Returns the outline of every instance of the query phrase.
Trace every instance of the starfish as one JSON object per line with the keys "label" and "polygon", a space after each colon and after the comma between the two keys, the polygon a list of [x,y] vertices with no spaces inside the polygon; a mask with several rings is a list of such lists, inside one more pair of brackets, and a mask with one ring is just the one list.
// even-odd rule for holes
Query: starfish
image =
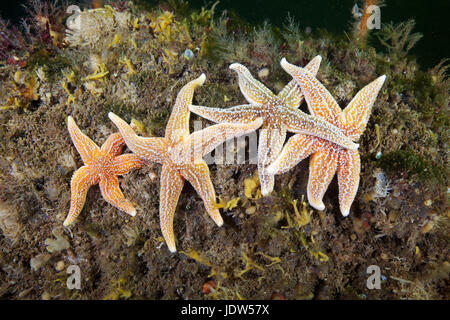
{"label": "starfish", "polygon": [[[336,144],[317,137],[301,134],[296,134],[289,139],[277,159],[267,168],[271,174],[286,172],[302,160],[312,154],[309,169],[309,179],[307,189],[308,200],[311,206],[319,210],[324,210],[325,206],[322,200],[325,193],[336,172],[338,180],[340,210],[344,217],[348,215],[358,189],[360,177],[360,156],[358,151],[345,149]],[[385,75],[378,78],[360,90],[344,110],[342,110],[327,89],[306,69],[290,64],[283,58],[280,65],[298,82],[305,97],[310,113],[319,117],[342,129],[350,140],[357,141],[365,129],[370,116],[373,104],[385,80]]]}
{"label": "starfish", "polygon": [[109,113],[109,117],[118,128],[124,138],[127,145],[134,153],[146,160],[162,164],[160,183],[160,224],[163,236],[171,253],[176,251],[175,239],[173,229],[173,219],[176,207],[185,179],[189,181],[202,199],[209,215],[219,227],[224,223],[217,207],[215,190],[211,181],[209,169],[202,157],[213,150],[220,144],[229,139],[258,129],[262,123],[262,119],[257,119],[246,124],[217,124],[191,134],[189,132],[189,121],[190,113],[188,107],[191,104],[195,87],[204,83],[206,77],[203,73],[201,76],[185,85],[179,92],[165,131],[165,137],[139,137],[126,122],[113,113]]}
{"label": "starfish", "polygon": [[[213,108],[192,105],[189,107],[191,111],[209,120],[219,123],[248,123],[261,116],[264,121],[259,135],[258,156],[258,170],[261,187],[261,192],[263,196],[270,194],[273,190],[274,184],[274,175],[267,172],[267,167],[278,155],[281,150],[286,137],[287,131],[312,135],[329,140],[345,148],[356,149],[356,145],[342,133],[340,129],[321,119],[304,113],[297,109],[303,99],[300,88],[295,79],[289,82],[278,95],[274,94],[260,82],[253,78],[248,69],[243,65],[235,63],[230,65],[230,69],[237,71],[240,89],[246,99],[250,104],[236,106],[227,109]],[[317,55],[305,68],[316,75],[322,58]]]}
{"label": "starfish", "polygon": [[121,135],[117,133],[110,135],[100,149],[89,137],[82,133],[71,116],[68,116],[68,130],[71,138],[85,165],[74,172],[71,181],[71,201],[69,213],[63,224],[67,226],[74,222],[81,211],[84,205],[88,189],[95,184],[99,184],[101,193],[104,199],[109,203],[132,216],[136,215],[136,211],[131,202],[126,199],[121,191],[119,186],[118,175],[123,175],[134,169],[142,167],[145,162],[137,156],[132,154],[126,154],[120,155],[125,142]]}

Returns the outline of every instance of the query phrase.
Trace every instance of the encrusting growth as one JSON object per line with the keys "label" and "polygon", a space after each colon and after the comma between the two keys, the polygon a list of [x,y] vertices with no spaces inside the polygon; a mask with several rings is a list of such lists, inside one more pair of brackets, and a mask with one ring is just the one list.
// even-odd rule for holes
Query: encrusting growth
{"label": "encrusting growth", "polygon": [[[285,172],[293,167],[302,160],[312,154],[310,161],[310,170],[307,191],[309,204],[320,211],[326,208],[323,202],[323,196],[336,172],[338,177],[340,210],[343,215],[347,216],[358,189],[360,176],[360,157],[358,151],[343,148],[336,144],[314,136],[302,134],[297,134],[289,139],[279,156],[268,168],[269,173],[275,174]],[[325,120],[343,130],[348,138],[354,141],[358,139],[365,129],[370,116],[373,104],[386,78],[384,75],[375,80],[359,91],[346,108],[342,110],[326,88],[307,70],[290,64],[283,58],[280,65],[297,81],[305,97],[309,110],[312,114]]]}
{"label": "encrusting growth", "polygon": [[165,240],[171,253],[176,251],[175,238],[173,230],[173,219],[178,199],[184,184],[185,179],[189,181],[202,199],[209,215],[219,227],[224,223],[216,205],[216,195],[210,177],[209,169],[202,157],[210,152],[226,140],[254,131],[262,125],[262,118],[256,118],[245,124],[217,124],[191,134],[189,132],[189,123],[190,113],[188,107],[192,101],[194,90],[197,86],[203,84],[206,78],[203,73],[201,76],[185,85],[180,91],[177,98],[165,131],[165,137],[139,137],[126,122],[113,113],[109,113],[109,117],[119,129],[128,147],[137,155],[149,161],[162,164],[160,183],[160,225]]}
{"label": "encrusting growth", "polygon": [[99,184],[101,193],[104,199],[109,203],[132,216],[136,214],[134,206],[124,196],[119,187],[118,175],[123,175],[134,169],[142,167],[145,162],[134,154],[120,154],[125,143],[121,135],[117,133],[110,135],[100,149],[90,138],[83,134],[76,124],[73,118],[68,116],[68,130],[72,140],[85,165],[74,172],[71,181],[71,201],[69,213],[64,222],[64,226],[68,226],[73,223],[83,208],[88,190],[92,185]]}
{"label": "encrusting growth", "polygon": [[[315,136],[332,142],[347,149],[355,149],[359,146],[345,136],[340,129],[328,122],[318,117],[304,113],[297,109],[303,100],[303,96],[299,86],[295,80],[290,81],[278,95],[274,94],[260,82],[254,78],[246,67],[235,62],[229,68],[237,72],[239,80],[239,86],[241,91],[250,104],[242,105],[226,109],[204,107],[191,105],[189,110],[209,120],[220,123],[249,123],[261,116],[264,121],[259,135],[258,158],[258,169],[262,195],[268,195],[273,191],[274,183],[274,175],[267,171],[267,167],[275,160],[282,148],[285,140],[287,131]],[[316,74],[322,58],[317,55],[305,68],[312,74]]]}

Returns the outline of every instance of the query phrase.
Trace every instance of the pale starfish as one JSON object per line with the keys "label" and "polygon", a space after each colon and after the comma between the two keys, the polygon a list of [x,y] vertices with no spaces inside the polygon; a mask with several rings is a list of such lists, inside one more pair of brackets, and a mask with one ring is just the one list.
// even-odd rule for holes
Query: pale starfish
{"label": "pale starfish", "polygon": [[[339,192],[339,200],[341,213],[345,216],[349,214],[351,205],[354,200],[358,189],[360,176],[360,156],[358,151],[345,149],[338,145],[310,135],[296,134],[288,140],[278,158],[267,168],[271,174],[285,172],[312,153],[307,191],[309,204],[319,210],[326,209],[322,199],[337,170]],[[378,78],[360,90],[344,110],[341,109],[327,89],[307,70],[288,63],[285,59],[281,59],[281,66],[298,82],[305,97],[310,113],[319,117],[342,129],[349,138],[355,141],[359,139],[366,127],[374,101],[385,80],[385,75]]]}
{"label": "pale starfish", "polygon": [[69,213],[64,222],[64,227],[72,224],[83,208],[88,190],[92,185],[99,184],[101,193],[104,199],[109,203],[132,216],[136,215],[136,211],[132,204],[125,198],[119,187],[118,175],[124,175],[133,169],[143,167],[144,161],[134,154],[127,154],[119,155],[125,143],[120,133],[116,133],[109,136],[100,149],[89,137],[82,133],[71,116],[68,116],[68,130],[72,140],[85,165],[74,172],[71,181],[71,201]]}
{"label": "pale starfish", "polygon": [[149,161],[162,164],[160,183],[160,224],[164,238],[171,253],[176,251],[175,239],[173,229],[173,219],[178,199],[186,179],[190,182],[202,199],[209,215],[219,227],[223,221],[216,204],[216,196],[207,164],[202,157],[228,139],[256,130],[263,123],[260,118],[246,124],[222,124],[214,125],[193,133],[189,134],[189,121],[190,113],[187,105],[191,104],[195,87],[204,83],[206,77],[203,73],[199,78],[190,82],[183,87],[179,93],[167,125],[164,138],[156,137],[143,137],[137,136],[131,127],[124,121],[113,113],[109,113],[109,117],[118,128],[125,140],[127,145],[135,154]]}
{"label": "pale starfish", "polygon": [[[212,108],[191,105],[189,110],[209,120],[220,123],[248,123],[261,116],[264,120],[259,136],[258,157],[258,169],[262,195],[267,195],[272,192],[274,184],[274,175],[267,172],[267,166],[278,156],[286,137],[286,131],[308,134],[329,140],[345,148],[356,149],[358,146],[345,136],[340,129],[321,119],[302,112],[297,108],[303,100],[303,96],[295,79],[288,83],[278,95],[274,95],[271,91],[253,77],[247,68],[234,62],[229,68],[237,72],[241,91],[250,104],[237,106],[228,109]],[[316,56],[306,67],[311,73],[316,74],[322,57]]]}

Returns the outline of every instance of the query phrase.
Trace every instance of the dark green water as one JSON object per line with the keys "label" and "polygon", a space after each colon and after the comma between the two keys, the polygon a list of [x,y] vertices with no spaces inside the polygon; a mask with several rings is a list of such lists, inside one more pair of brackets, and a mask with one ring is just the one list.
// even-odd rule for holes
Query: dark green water
{"label": "dark green water", "polygon": [[[254,24],[259,24],[266,20],[277,26],[282,26],[286,21],[288,13],[295,18],[302,28],[310,27],[314,30],[318,28],[323,28],[331,32],[339,33],[348,32],[352,21],[351,9],[356,1],[352,0],[251,0],[221,0],[218,6],[218,12],[225,9],[232,10],[243,18]],[[410,53],[417,56],[419,62],[424,69],[429,68],[439,63],[442,58],[450,58],[450,28],[449,24],[450,6],[450,0],[385,0],[385,6],[381,8],[381,19],[382,23],[392,22],[397,23],[413,18],[417,21],[414,32],[421,32],[424,36]],[[24,1],[12,1],[8,2],[2,1],[0,5],[0,13],[3,17],[17,22],[18,17],[25,15],[21,5]],[[214,1],[198,0],[190,0],[191,7],[197,8],[214,3]],[[90,1],[68,1],[71,3],[88,2]],[[148,0],[152,4],[156,4],[160,1]]]}

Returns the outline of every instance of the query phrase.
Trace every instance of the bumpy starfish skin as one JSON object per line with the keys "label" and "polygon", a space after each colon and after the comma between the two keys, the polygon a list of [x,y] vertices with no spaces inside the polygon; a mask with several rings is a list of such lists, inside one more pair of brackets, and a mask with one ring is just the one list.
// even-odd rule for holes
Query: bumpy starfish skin
{"label": "bumpy starfish skin", "polygon": [[189,119],[190,113],[188,107],[191,104],[195,87],[204,83],[206,75],[202,74],[200,77],[190,82],[182,88],[178,95],[167,126],[164,138],[148,137],[137,136],[131,127],[124,121],[113,113],[109,113],[109,117],[118,128],[124,138],[127,145],[135,154],[147,160],[162,164],[160,183],[160,224],[162,233],[170,251],[175,253],[176,249],[173,227],[173,219],[176,207],[185,179],[188,180],[203,200],[207,212],[219,227],[224,223],[216,205],[216,197],[213,185],[211,181],[208,167],[202,157],[214,149],[226,140],[258,129],[262,123],[262,119],[257,118],[246,124],[217,124],[191,134],[189,132]]}
{"label": "bumpy starfish skin", "polygon": [[81,132],[72,117],[68,116],[68,130],[72,140],[85,165],[77,170],[73,175],[71,181],[71,201],[69,213],[64,223],[64,227],[73,223],[83,208],[88,190],[92,185],[99,184],[102,196],[108,202],[119,209],[133,216],[137,213],[132,204],[125,198],[119,187],[118,175],[122,175],[127,173],[133,169],[143,167],[144,161],[137,156],[132,154],[127,154],[119,155],[125,143],[121,135],[117,133],[110,135],[100,149],[91,139]]}
{"label": "bumpy starfish skin", "polygon": [[[272,192],[274,184],[274,175],[267,172],[267,168],[276,158],[281,150],[286,137],[286,132],[303,133],[329,140],[345,148],[356,149],[357,145],[345,136],[340,129],[321,119],[304,113],[297,109],[303,99],[300,88],[295,80],[290,81],[279,94],[275,95],[260,82],[253,78],[248,69],[242,65],[234,63],[229,68],[237,72],[241,91],[250,104],[237,106],[228,109],[212,108],[191,105],[189,110],[209,120],[220,123],[249,123],[259,117],[264,119],[259,138],[258,155],[258,169],[262,195],[267,195]],[[321,57],[317,55],[305,68],[315,75],[320,65]]]}
{"label": "bumpy starfish skin", "polygon": [[[269,173],[279,173],[286,172],[302,160],[312,154],[310,161],[310,172],[307,190],[309,204],[319,210],[323,210],[325,206],[322,200],[325,193],[336,172],[338,177],[340,210],[343,215],[347,217],[359,186],[360,170],[360,157],[358,151],[345,149],[338,145],[311,135],[297,134],[289,139],[279,156],[268,168]],[[385,80],[385,76],[383,75],[360,90],[346,108],[342,110],[328,91],[308,70],[289,64],[284,58],[280,64],[299,84],[304,95],[311,113],[328,121],[343,130],[348,137],[353,140],[358,140],[365,128],[371,113],[372,106]]]}

